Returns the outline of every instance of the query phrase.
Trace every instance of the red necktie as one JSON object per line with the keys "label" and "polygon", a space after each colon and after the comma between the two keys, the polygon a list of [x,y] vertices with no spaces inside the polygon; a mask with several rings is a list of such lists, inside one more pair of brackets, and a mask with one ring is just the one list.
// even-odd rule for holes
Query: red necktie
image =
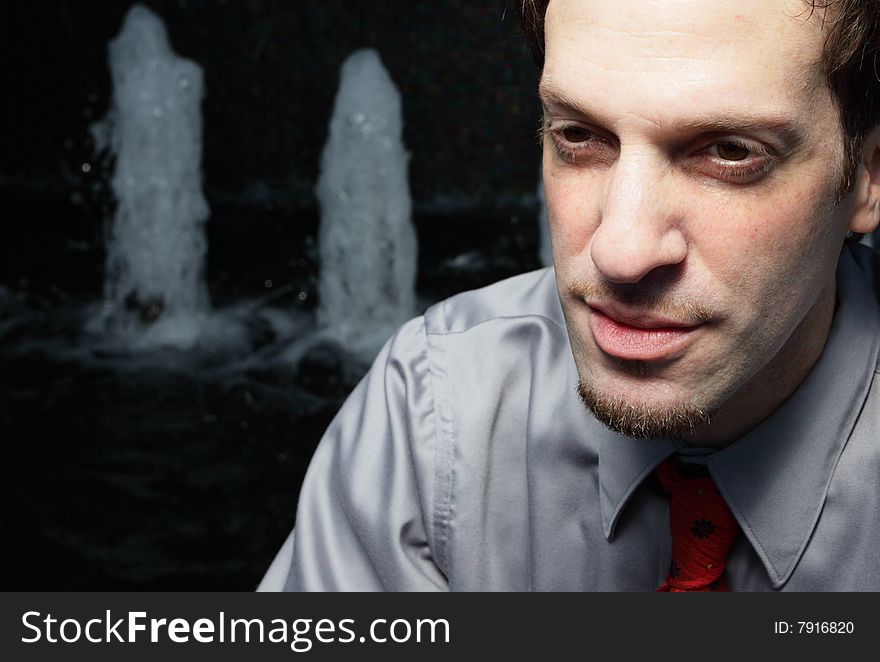
{"label": "red necktie", "polygon": [[705,469],[700,466],[681,467],[673,455],[656,468],[658,479],[670,497],[670,521],[672,544],[672,560],[669,573],[664,582],[656,591],[662,592],[704,592],[729,590],[723,576],[726,559],[735,538],[739,531],[739,526]]}

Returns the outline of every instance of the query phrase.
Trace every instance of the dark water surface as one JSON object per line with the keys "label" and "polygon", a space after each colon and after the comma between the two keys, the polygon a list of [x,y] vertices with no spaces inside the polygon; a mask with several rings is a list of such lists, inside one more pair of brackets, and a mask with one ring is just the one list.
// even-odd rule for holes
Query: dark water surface
{"label": "dark water surface", "polygon": [[5,457],[0,469],[0,535],[4,548],[3,590],[175,590],[253,589],[293,522],[298,488],[314,447],[350,384],[323,384],[324,396],[309,392],[299,381],[309,381],[292,368],[220,374],[187,366],[187,357],[180,357],[179,364],[151,365],[147,358],[88,364],[36,349],[18,352],[5,345],[0,356],[0,431]]}

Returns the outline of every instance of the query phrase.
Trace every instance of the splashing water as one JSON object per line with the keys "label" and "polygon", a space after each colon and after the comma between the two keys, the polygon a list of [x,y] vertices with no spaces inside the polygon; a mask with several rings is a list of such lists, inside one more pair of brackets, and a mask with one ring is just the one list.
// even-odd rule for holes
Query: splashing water
{"label": "splashing water", "polygon": [[198,338],[200,324],[210,308],[202,271],[206,249],[203,224],[210,212],[201,190],[202,118],[200,108],[204,90],[202,69],[194,62],[180,58],[172,51],[164,24],[159,17],[141,5],[134,5],[126,16],[120,33],[109,43],[108,58],[113,85],[112,108],[105,119],[91,128],[99,151],[107,149],[116,158],[112,186],[118,205],[108,231],[104,307],[92,327],[135,346],[189,346]]}
{"label": "splashing water", "polygon": [[354,53],[342,64],[340,84],[321,161],[321,172],[316,190],[321,212],[319,239],[321,268],[318,290],[319,301],[318,322],[329,330],[331,336],[354,353],[373,353],[399,324],[414,315],[417,241],[411,218],[411,201],[407,177],[409,156],[402,142],[402,116],[400,95],[375,50],[365,49]]}

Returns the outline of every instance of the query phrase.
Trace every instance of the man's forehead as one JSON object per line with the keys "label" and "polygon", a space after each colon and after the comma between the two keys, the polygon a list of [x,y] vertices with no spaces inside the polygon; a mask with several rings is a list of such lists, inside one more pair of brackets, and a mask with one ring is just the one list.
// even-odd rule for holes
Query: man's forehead
{"label": "man's forehead", "polygon": [[545,23],[545,83],[551,81],[555,88],[576,96],[582,93],[612,95],[625,104],[627,95],[638,95],[632,101],[645,100],[700,106],[710,101],[713,106],[723,105],[725,99],[753,107],[768,107],[768,95],[780,102],[808,99],[824,81],[820,63],[824,37],[821,18],[802,0],[602,0],[550,0]]}

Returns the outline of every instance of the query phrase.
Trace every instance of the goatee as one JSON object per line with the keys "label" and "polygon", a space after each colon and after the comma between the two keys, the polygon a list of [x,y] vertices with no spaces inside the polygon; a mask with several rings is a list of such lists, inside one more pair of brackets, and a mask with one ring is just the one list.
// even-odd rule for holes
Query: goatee
{"label": "goatee", "polygon": [[640,439],[683,438],[693,433],[696,428],[709,424],[714,412],[691,404],[682,404],[665,407],[654,407],[626,401],[620,398],[607,396],[580,382],[577,388],[578,394],[585,405],[599,421],[612,430],[629,437]]}

